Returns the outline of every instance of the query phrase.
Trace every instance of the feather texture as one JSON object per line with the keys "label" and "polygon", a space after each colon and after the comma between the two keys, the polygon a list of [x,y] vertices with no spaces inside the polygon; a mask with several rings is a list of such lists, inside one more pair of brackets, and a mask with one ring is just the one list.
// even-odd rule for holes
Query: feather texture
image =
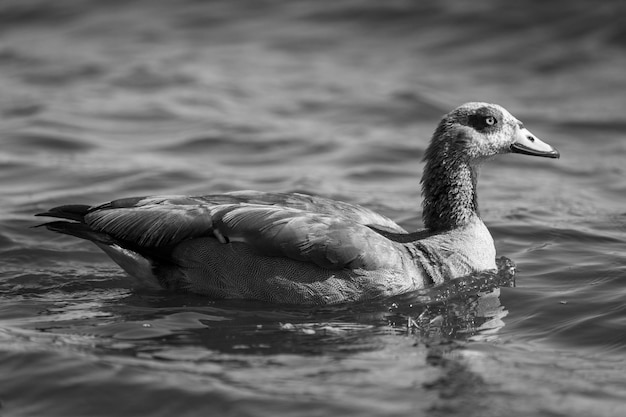
{"label": "feather texture", "polygon": [[[396,250],[392,243],[364,224],[357,222],[376,221],[393,230],[404,230],[388,219],[361,207],[344,204],[338,206],[335,201],[299,194],[291,195],[253,192],[249,195],[240,191],[237,193],[198,197],[168,196],[117,200],[91,208],[84,218],[84,222],[94,230],[140,247],[157,247],[174,245],[188,239],[212,236],[216,230],[228,241],[246,242],[258,253],[270,256],[285,256],[294,260],[310,262],[327,269],[353,268],[376,269],[386,262],[384,257]],[[323,213],[307,211],[315,208]]]}

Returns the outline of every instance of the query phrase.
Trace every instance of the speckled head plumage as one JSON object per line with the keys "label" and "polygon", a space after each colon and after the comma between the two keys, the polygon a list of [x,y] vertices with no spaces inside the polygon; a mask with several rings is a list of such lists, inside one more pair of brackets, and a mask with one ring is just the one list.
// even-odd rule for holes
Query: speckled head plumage
{"label": "speckled head plumage", "polygon": [[520,121],[499,105],[480,102],[471,102],[459,106],[443,117],[434,133],[424,158],[426,162],[422,179],[422,187],[424,198],[424,209],[423,216],[426,227],[432,230],[442,230],[460,227],[478,214],[476,187],[478,172],[478,165],[485,160],[498,154],[509,153],[519,153],[536,156],[558,158],[559,154],[557,150],[540,140],[526,129]]}
{"label": "speckled head plumage", "polygon": [[559,157],[558,151],[538,139],[527,130],[520,121],[513,116],[504,108],[496,104],[477,102],[469,102],[458,107],[443,117],[434,134],[424,160],[446,157],[462,158],[471,163],[478,163],[497,154],[515,152],[547,157]]}

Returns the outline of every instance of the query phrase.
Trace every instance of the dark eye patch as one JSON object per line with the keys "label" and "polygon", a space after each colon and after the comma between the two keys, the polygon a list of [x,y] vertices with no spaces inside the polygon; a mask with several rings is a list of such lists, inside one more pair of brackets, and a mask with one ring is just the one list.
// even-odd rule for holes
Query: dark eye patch
{"label": "dark eye patch", "polygon": [[[501,115],[493,109],[485,107],[477,109],[474,113],[468,115],[467,120],[467,124],[475,129],[480,132],[487,131],[495,130],[501,121]],[[492,117],[492,121],[495,120],[495,123],[489,124],[487,120]]]}

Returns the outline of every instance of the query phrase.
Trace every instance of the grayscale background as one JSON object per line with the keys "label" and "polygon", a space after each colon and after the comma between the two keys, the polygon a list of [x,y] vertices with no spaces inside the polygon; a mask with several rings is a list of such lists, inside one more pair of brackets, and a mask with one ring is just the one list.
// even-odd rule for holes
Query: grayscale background
{"label": "grayscale background", "polygon": [[[580,416],[622,416],[626,407],[626,30],[624,1],[371,0],[69,1],[1,0],[0,9],[0,416]],[[94,204],[121,197],[154,194],[202,194],[243,189],[305,192],[365,205],[389,216],[408,229],[421,228],[420,188],[423,152],[441,115],[467,101],[495,102],[507,108],[536,135],[560,150],[561,160],[534,159],[516,155],[502,156],[483,166],[478,190],[482,217],[494,236],[499,256],[508,256],[519,266],[515,283],[486,283],[456,292],[439,289],[376,303],[312,309],[245,302],[213,301],[198,296],[131,290],[122,271],[91,243],[32,228],[38,221],[33,214],[64,203]]]}

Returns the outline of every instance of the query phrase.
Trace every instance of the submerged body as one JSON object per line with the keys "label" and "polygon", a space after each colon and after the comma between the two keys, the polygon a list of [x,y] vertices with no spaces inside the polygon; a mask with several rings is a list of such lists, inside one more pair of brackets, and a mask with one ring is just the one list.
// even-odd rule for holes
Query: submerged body
{"label": "submerged body", "polygon": [[500,106],[483,103],[468,103],[446,115],[435,132],[425,156],[426,164],[422,180],[425,230],[409,233],[388,218],[360,206],[301,194],[264,193],[249,191],[193,197],[171,196],[128,198],[93,207],[80,205],[57,207],[42,215],[66,219],[45,224],[48,229],[93,241],[127,272],[143,285],[157,285],[174,290],[185,290],[218,298],[257,299],[282,303],[327,304],[370,299],[400,294],[480,271],[496,269],[494,243],[478,212],[476,192],[478,167],[482,161],[499,153],[516,152],[539,156],[558,157],[558,151],[533,136],[512,116]]}

